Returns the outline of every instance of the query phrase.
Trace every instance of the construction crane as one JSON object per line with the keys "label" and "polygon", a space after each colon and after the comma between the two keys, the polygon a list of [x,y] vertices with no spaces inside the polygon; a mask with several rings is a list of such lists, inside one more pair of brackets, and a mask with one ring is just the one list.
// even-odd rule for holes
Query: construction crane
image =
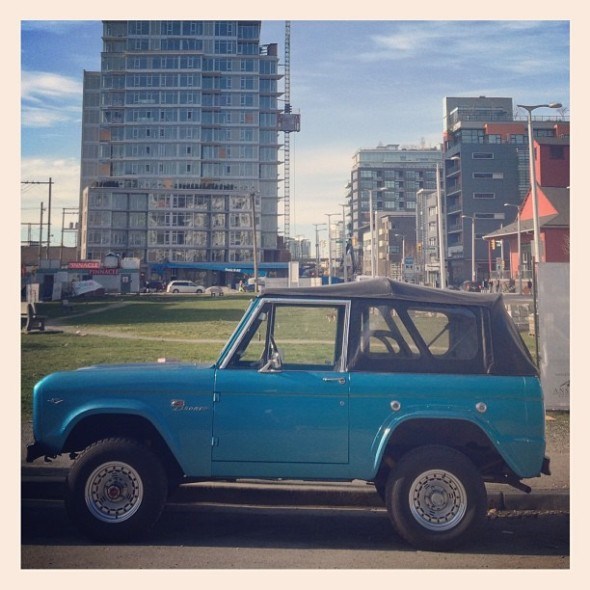
{"label": "construction crane", "polygon": [[279,115],[279,129],[284,132],[284,145],[283,149],[284,155],[284,190],[283,194],[284,234],[285,241],[288,241],[291,231],[290,225],[291,221],[290,168],[290,133],[300,131],[300,115],[292,113],[292,108],[290,100],[290,57],[291,49],[290,44],[291,22],[286,20],[285,25],[285,46],[284,50],[285,54],[284,93],[284,102],[285,100],[284,112]]}

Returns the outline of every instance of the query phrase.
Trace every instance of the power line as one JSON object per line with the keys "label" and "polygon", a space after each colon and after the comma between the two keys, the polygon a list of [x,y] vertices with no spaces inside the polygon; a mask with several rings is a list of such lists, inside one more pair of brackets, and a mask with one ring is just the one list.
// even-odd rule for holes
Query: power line
{"label": "power line", "polygon": [[52,187],[54,183],[51,176],[48,181],[21,181],[21,185],[48,185],[48,196],[47,219],[47,243],[46,258],[49,259],[49,254],[51,235],[51,209]]}

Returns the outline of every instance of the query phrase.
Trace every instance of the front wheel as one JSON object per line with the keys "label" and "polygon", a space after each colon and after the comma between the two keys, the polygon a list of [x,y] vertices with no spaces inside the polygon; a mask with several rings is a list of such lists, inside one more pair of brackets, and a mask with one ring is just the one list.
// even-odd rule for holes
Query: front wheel
{"label": "front wheel", "polygon": [[486,491],[483,481],[473,463],[463,454],[451,448],[440,446],[423,446],[415,449],[406,454],[391,471],[386,488],[386,503],[390,517],[397,532],[412,545],[420,549],[439,551],[450,550],[466,542],[476,531],[483,521],[487,507]]}
{"label": "front wheel", "polygon": [[70,518],[85,534],[94,539],[105,541],[123,541],[136,537],[145,532],[157,521],[164,507],[168,489],[166,473],[158,456],[150,449],[134,440],[113,438],[92,443],[78,458],[71,469],[66,482],[66,509]]}

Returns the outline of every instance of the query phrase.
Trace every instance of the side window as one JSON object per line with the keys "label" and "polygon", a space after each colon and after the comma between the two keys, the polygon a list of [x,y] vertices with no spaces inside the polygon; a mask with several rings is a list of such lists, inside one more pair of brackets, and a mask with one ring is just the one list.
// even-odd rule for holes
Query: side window
{"label": "side window", "polygon": [[351,371],[390,373],[457,373],[476,374],[484,372],[484,358],[479,315],[467,307],[447,305],[415,304],[408,302],[390,302],[364,301],[354,306],[351,323],[351,335],[349,349],[349,366]]}
{"label": "side window", "polygon": [[269,365],[269,360],[274,359],[270,370],[338,370],[340,366],[346,305],[312,305],[284,303],[267,304],[262,309],[239,344],[227,366],[229,368],[248,368],[258,370]]}
{"label": "side window", "polygon": [[283,305],[279,303],[275,308],[273,322],[273,340],[279,351],[283,367],[293,369],[334,370],[340,359],[341,347],[341,326],[344,319],[344,306]]}
{"label": "side window", "polygon": [[452,308],[448,310],[422,309],[415,309],[409,308],[407,312],[429,351],[433,357],[442,359],[465,360],[473,360],[478,354],[479,350],[478,341],[479,343],[476,317],[470,310],[461,308]]}
{"label": "side window", "polygon": [[387,358],[415,358],[419,356],[419,349],[394,307],[387,305],[369,306],[363,315],[361,331],[363,335],[361,346],[365,355],[376,360],[383,360]]}

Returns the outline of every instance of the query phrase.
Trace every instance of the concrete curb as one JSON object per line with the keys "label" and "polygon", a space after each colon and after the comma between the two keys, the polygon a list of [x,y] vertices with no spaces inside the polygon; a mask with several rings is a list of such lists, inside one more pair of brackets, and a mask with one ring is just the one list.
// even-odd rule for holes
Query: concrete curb
{"label": "concrete curb", "polygon": [[[319,482],[315,483],[295,481],[266,482],[261,480],[238,480],[234,482],[207,482],[181,485],[169,498],[169,504],[209,503],[233,505],[276,506],[325,506],[383,508],[383,503],[373,486],[362,482],[332,483]],[[488,509],[515,511],[525,510],[532,511],[546,510],[569,511],[570,502],[569,490],[535,489],[529,494],[517,491],[512,492],[506,485],[506,491],[488,490]],[[22,470],[21,491],[21,499],[45,499],[58,500],[63,499],[67,469],[43,468],[27,469],[25,466]]]}

